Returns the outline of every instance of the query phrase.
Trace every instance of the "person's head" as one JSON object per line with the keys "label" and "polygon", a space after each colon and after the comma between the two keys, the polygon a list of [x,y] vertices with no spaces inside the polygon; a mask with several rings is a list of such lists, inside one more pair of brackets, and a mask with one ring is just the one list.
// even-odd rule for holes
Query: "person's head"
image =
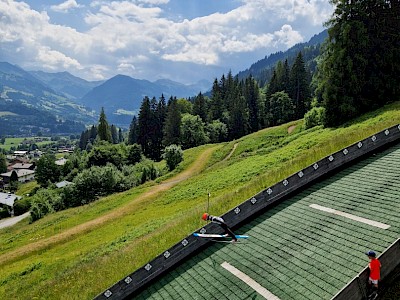
{"label": "person's head", "polygon": [[368,257],[370,260],[371,258],[371,260],[376,258],[376,253],[374,251],[370,250],[369,251],[365,253]]}
{"label": "person's head", "polygon": [[202,219],[205,221],[209,220],[208,219],[209,214],[208,213],[204,213],[202,216]]}

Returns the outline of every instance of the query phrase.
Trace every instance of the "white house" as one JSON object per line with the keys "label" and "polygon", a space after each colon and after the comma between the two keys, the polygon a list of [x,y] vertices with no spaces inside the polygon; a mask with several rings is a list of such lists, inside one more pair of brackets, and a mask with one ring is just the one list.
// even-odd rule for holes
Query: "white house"
{"label": "white house", "polygon": [[0,177],[1,175],[5,184],[6,182],[6,184],[10,182],[11,175],[13,171],[15,171],[16,172],[18,177],[18,181],[22,183],[34,180],[35,175],[35,171],[34,170],[24,169],[18,169],[9,172],[0,174]]}

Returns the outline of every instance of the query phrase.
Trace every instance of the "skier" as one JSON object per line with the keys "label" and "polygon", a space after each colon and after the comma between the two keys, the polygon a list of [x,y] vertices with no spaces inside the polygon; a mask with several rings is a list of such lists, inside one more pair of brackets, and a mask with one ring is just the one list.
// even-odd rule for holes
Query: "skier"
{"label": "skier", "polygon": [[221,217],[218,217],[207,214],[209,213],[205,213],[202,215],[202,219],[205,221],[210,221],[219,225],[223,228],[226,234],[226,236],[230,236],[231,237],[233,242],[237,242],[237,239],[234,233]]}

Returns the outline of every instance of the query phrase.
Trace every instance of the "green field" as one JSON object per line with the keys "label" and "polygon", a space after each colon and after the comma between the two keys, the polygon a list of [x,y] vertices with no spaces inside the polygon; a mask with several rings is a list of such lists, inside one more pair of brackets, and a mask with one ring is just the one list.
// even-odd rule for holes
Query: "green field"
{"label": "green field", "polygon": [[[11,228],[0,230],[0,298],[21,299],[89,299],[141,266],[180,240],[188,234],[203,225],[199,217],[207,205],[207,193],[211,191],[210,213],[220,215],[265,188],[283,179],[327,155],[400,122],[400,101],[377,111],[364,116],[351,123],[335,129],[318,127],[302,131],[302,120],[263,130],[232,142],[215,145],[208,145],[185,151],[185,161],[179,170],[155,182],[103,198],[91,204],[50,215],[32,224],[25,220]],[[224,160],[236,144],[236,148],[229,159]],[[290,135],[288,128],[293,125],[297,127]]]}
{"label": "green field", "polygon": [[[30,140],[34,138],[32,137],[19,137],[17,138],[5,138],[5,142],[4,144],[0,144],[0,148],[4,149],[7,151],[9,151],[11,147],[13,147],[17,148],[19,144],[21,144],[26,138],[26,140]],[[45,145],[50,144],[55,142],[48,140],[50,141],[43,141],[34,143],[39,146],[39,147]]]}

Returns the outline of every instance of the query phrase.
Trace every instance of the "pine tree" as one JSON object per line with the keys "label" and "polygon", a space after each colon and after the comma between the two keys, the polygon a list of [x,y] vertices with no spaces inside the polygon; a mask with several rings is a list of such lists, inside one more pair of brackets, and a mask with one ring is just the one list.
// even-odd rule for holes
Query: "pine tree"
{"label": "pine tree", "polygon": [[241,86],[237,85],[235,90],[231,94],[232,100],[231,105],[230,118],[229,129],[228,127],[229,133],[229,137],[232,139],[236,139],[248,134],[248,130],[249,126],[248,121],[249,116],[248,115],[248,109],[246,101],[242,94],[239,87]]}
{"label": "pine tree", "polygon": [[217,120],[217,119],[221,120],[222,118],[222,114],[224,110],[223,102],[222,93],[220,86],[217,79],[215,79],[213,84],[211,93],[210,114],[211,120]]}
{"label": "pine tree", "polygon": [[195,97],[193,104],[193,115],[197,115],[204,121],[202,122],[207,122],[207,103],[205,98],[201,92]]}
{"label": "pine tree", "polygon": [[168,102],[167,111],[164,127],[164,131],[163,142],[164,146],[168,146],[172,144],[180,145],[180,136],[181,118],[181,114],[178,108],[176,96],[175,98],[171,97]]}
{"label": "pine tree", "polygon": [[136,116],[134,116],[132,120],[129,128],[128,139],[128,145],[132,145],[138,142],[139,125],[138,120]]}
{"label": "pine tree", "polygon": [[98,131],[97,135],[99,140],[101,140],[106,141],[111,143],[112,141],[112,139],[110,127],[107,121],[106,116],[104,110],[104,108],[102,107],[100,115],[98,127],[97,131]]}
{"label": "pine tree", "polygon": [[89,132],[90,131],[86,130],[81,133],[79,144],[79,148],[82,150],[85,150],[89,139]]}
{"label": "pine tree", "polygon": [[122,130],[123,129],[119,128],[118,133],[118,143],[122,143],[124,141],[123,132],[122,134]]}
{"label": "pine tree", "polygon": [[92,126],[88,132],[88,143],[89,141],[92,145],[93,144],[97,137],[98,131],[96,126],[92,125]]}
{"label": "pine tree", "polygon": [[374,0],[360,1],[331,0],[336,7],[332,19],[328,22],[329,30],[328,42],[324,49],[318,75],[319,83],[318,89],[322,94],[326,111],[325,125],[336,126],[362,113],[399,98],[400,92],[400,78],[398,71],[400,67],[400,6],[399,1]]}
{"label": "pine tree", "polygon": [[119,142],[119,138],[117,130],[117,127],[113,124],[111,125],[111,129],[112,143],[114,144],[118,144]]}
{"label": "pine tree", "polygon": [[154,117],[155,124],[154,125],[155,130],[152,135],[152,146],[153,152],[151,158],[158,161],[162,158],[163,145],[162,140],[163,142],[163,136],[164,124],[166,116],[166,105],[164,96],[162,95],[158,103],[155,101],[155,97],[152,101],[153,105],[151,104]]}
{"label": "pine tree", "polygon": [[258,85],[257,83],[251,75],[250,77],[246,78],[244,88],[244,94],[247,101],[247,103],[249,114],[249,131],[252,132],[258,131],[260,128],[260,111],[259,90]]}
{"label": "pine tree", "polygon": [[148,157],[152,154],[152,133],[154,132],[153,128],[154,124],[153,114],[151,108],[150,99],[146,96],[143,100],[140,109],[138,120],[138,141],[139,145],[141,145],[144,155]]}
{"label": "pine tree", "polygon": [[295,118],[298,119],[303,118],[306,111],[309,107],[311,100],[310,85],[310,81],[301,52],[299,52],[293,65],[291,71],[290,76],[290,80],[291,88],[290,95],[294,105],[295,109]]}

